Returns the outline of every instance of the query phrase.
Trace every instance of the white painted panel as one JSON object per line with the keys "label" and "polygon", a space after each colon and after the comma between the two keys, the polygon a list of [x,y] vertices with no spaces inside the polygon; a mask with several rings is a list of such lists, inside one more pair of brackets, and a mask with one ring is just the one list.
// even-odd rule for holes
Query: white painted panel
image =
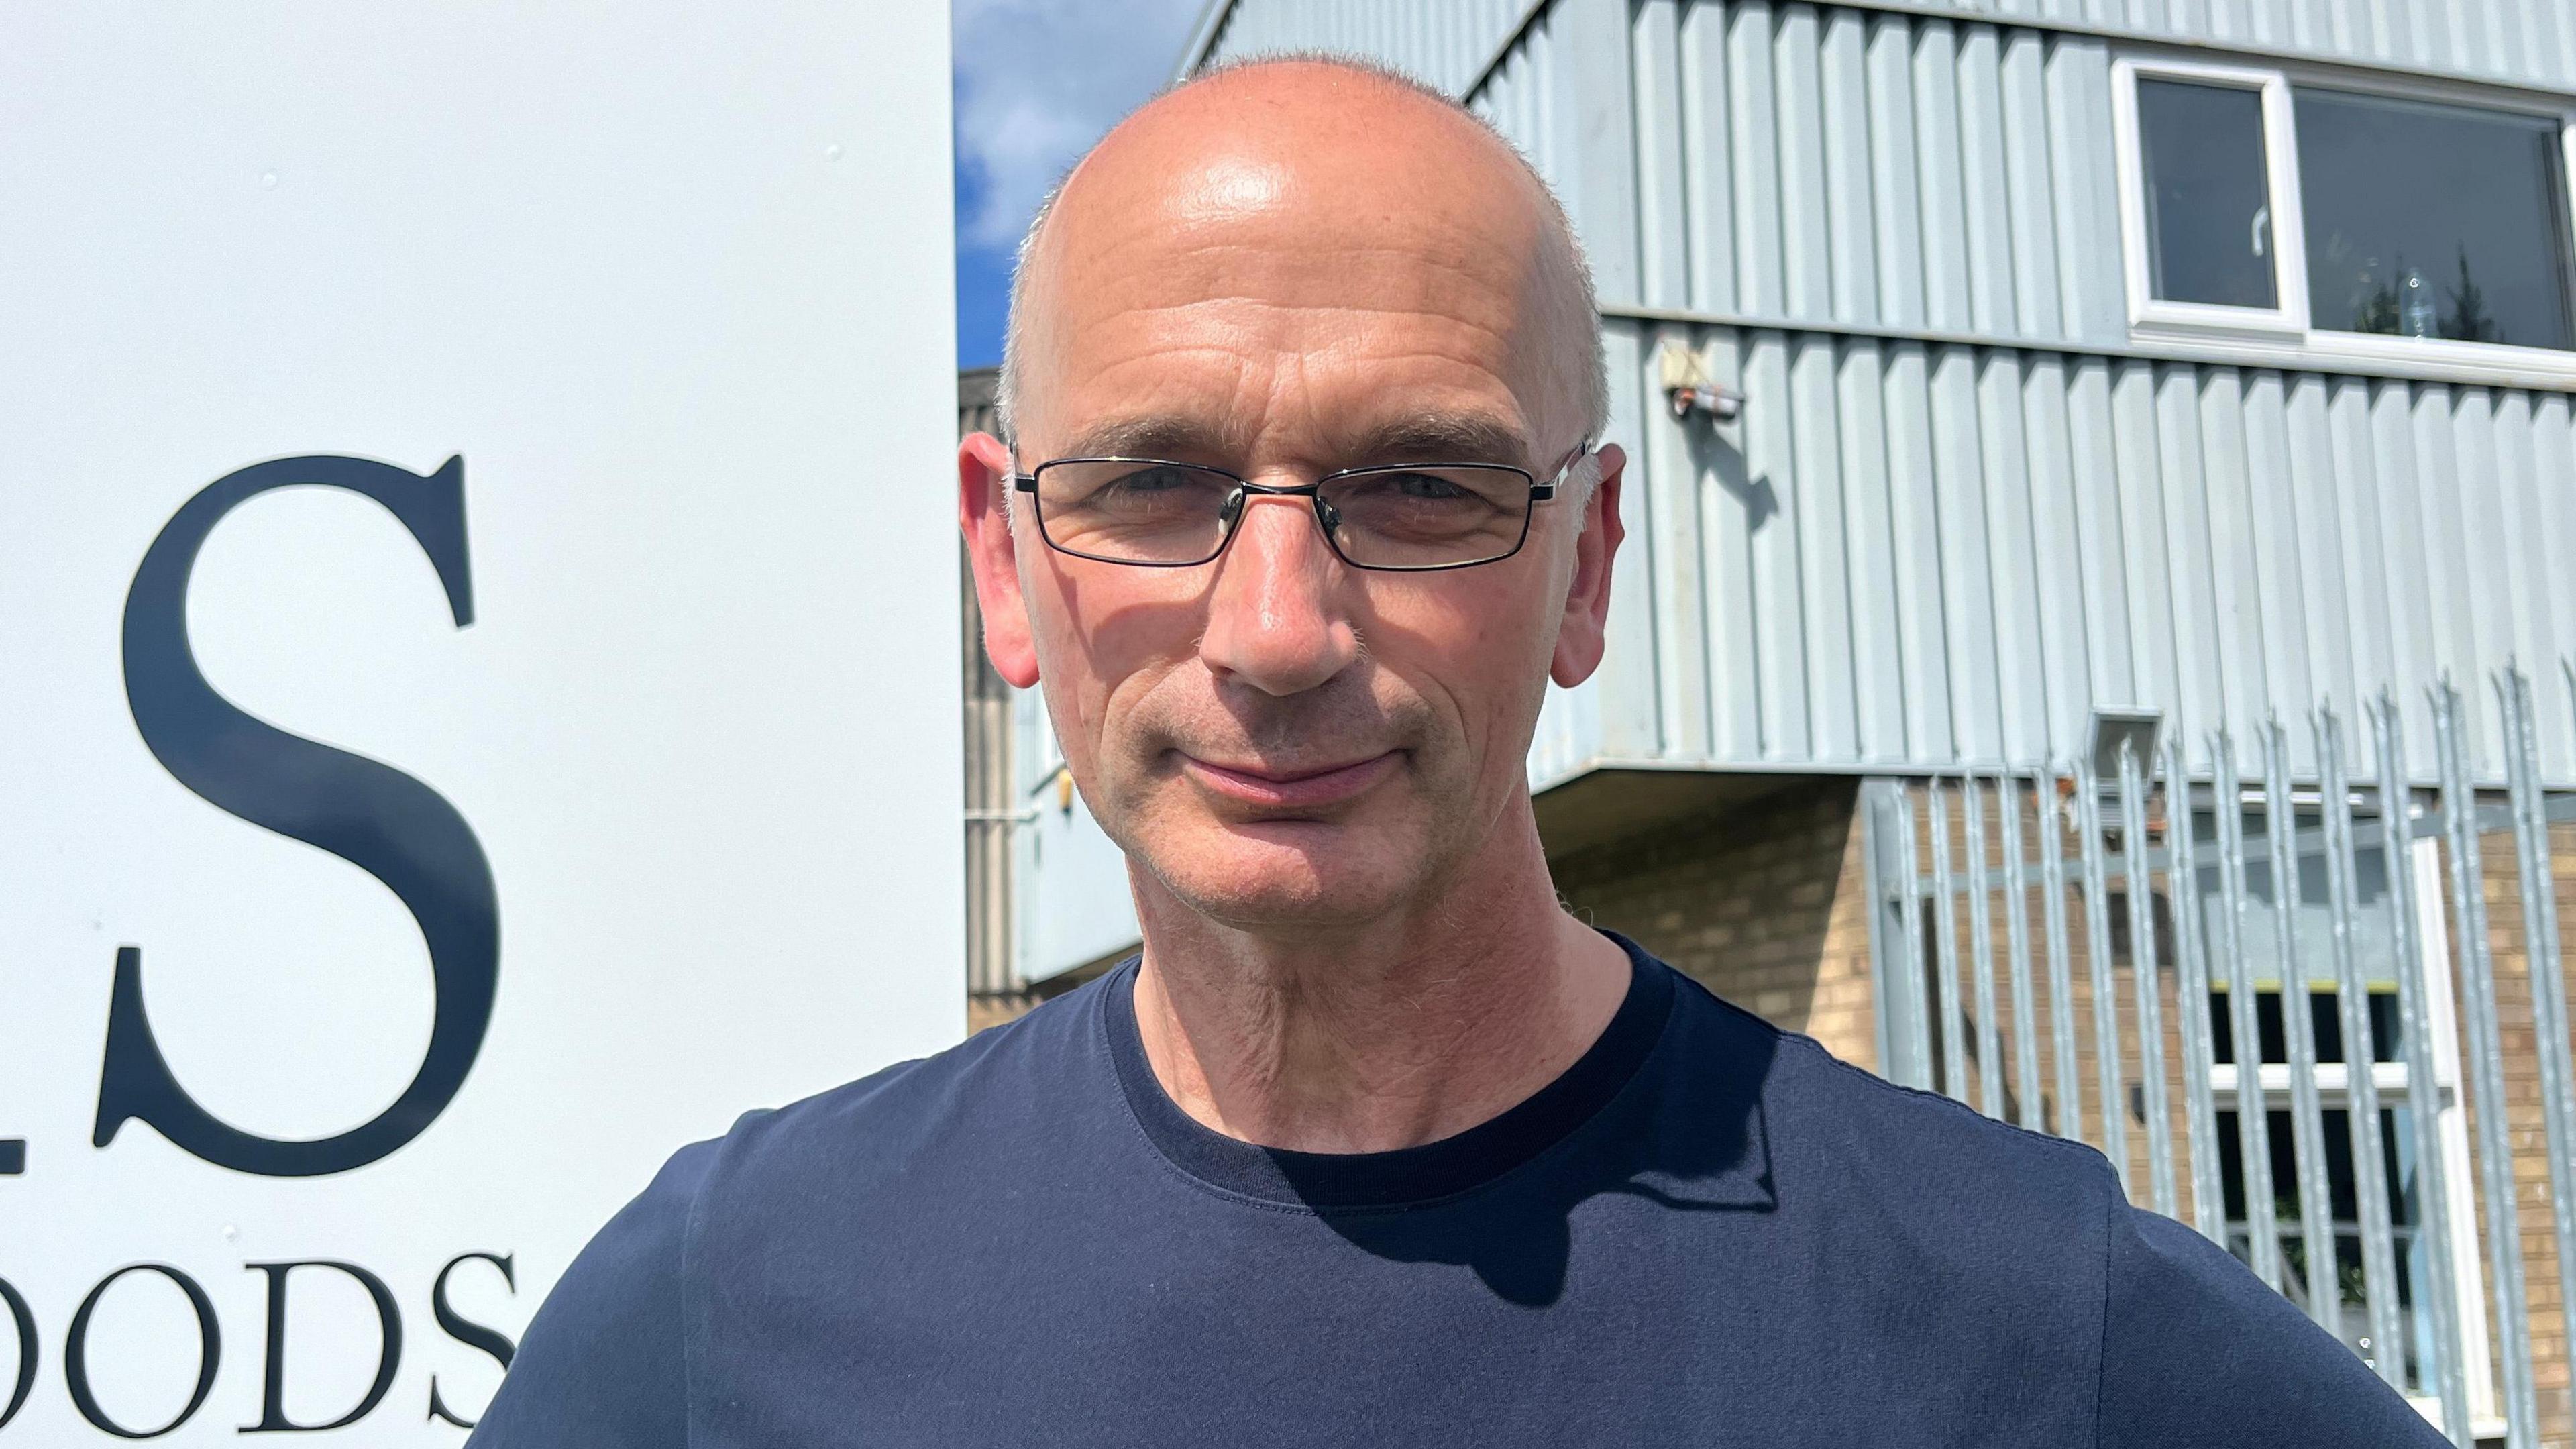
{"label": "white painted panel", "polygon": [[[32,1304],[43,1347],[38,1389],[0,1444],[109,1445],[68,1393],[66,1343],[80,1302],[120,1264],[160,1263],[200,1284],[227,1346],[207,1400],[166,1442],[232,1446],[273,1407],[310,1426],[346,1414],[389,1359],[392,1390],[342,1442],[454,1446],[430,1401],[478,1414],[500,1366],[441,1329],[431,1296],[444,1266],[478,1251],[451,1280],[456,1307],[513,1337],[579,1246],[674,1148],[735,1118],[956,1041],[964,1018],[957,549],[944,488],[954,441],[948,25],[944,6],[370,6],[247,0],[212,8],[18,7],[1,14],[0,282],[11,339],[0,368],[0,936],[0,1137],[25,1142],[24,1172],[0,1177],[0,1271]],[[120,1279],[85,1346],[100,1407],[141,1434],[185,1404],[201,1338],[172,1279]],[[283,1345],[267,1344],[264,1262],[344,1261],[382,1281],[407,1332],[397,1361],[359,1279],[331,1266],[294,1270]],[[124,946],[127,1011],[108,1026]]]}

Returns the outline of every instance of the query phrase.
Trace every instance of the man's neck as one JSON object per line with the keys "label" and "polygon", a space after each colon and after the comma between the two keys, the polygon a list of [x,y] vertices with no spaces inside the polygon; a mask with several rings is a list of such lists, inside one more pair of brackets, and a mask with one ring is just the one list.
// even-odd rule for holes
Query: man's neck
{"label": "man's neck", "polygon": [[1463,876],[1476,883],[1389,919],[1345,929],[1283,936],[1238,930],[1206,920],[1142,877],[1137,891],[1147,947],[1133,996],[1141,1042],[1160,1084],[1191,1117],[1225,1135],[1271,1147],[1318,1152],[1386,1151],[1437,1140],[1490,1120],[1554,1080],[1598,1038],[1623,998],[1632,973],[1623,951],[1558,907],[1533,828],[1522,823],[1527,839],[1498,841],[1503,858]]}

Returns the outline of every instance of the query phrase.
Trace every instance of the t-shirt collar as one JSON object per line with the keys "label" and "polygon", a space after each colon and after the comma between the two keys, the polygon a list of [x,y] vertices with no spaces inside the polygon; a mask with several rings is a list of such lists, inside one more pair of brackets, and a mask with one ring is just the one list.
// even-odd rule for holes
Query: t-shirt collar
{"label": "t-shirt collar", "polygon": [[1412,1147],[1376,1153],[1317,1153],[1264,1147],[1226,1136],[1201,1124],[1173,1102],[1154,1075],[1137,1031],[1133,994],[1139,963],[1134,957],[1117,968],[1095,996],[1102,1031],[1128,1106],[1147,1137],[1175,1167],[1213,1188],[1267,1203],[1328,1212],[1418,1206],[1467,1192],[1500,1178],[1566,1140],[1598,1116],[1630,1085],[1662,1039],[1674,1003],[1674,973],[1625,937],[1604,931],[1628,953],[1632,968],[1630,985],[1612,1019],[1581,1057],[1544,1088],[1490,1120],[1447,1138]]}

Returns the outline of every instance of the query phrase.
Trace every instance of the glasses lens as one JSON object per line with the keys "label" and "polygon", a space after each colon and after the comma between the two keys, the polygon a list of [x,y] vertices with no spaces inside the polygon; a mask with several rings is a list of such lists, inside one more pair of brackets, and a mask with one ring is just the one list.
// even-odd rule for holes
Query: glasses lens
{"label": "glasses lens", "polygon": [[1199,562],[1216,554],[1225,535],[1224,506],[1238,484],[1226,474],[1185,464],[1123,460],[1069,460],[1046,463],[1036,470],[1038,517],[1047,541],[1058,549],[1098,559],[1148,563]]}
{"label": "glasses lens", "polygon": [[1498,559],[1517,551],[1527,530],[1533,483],[1528,473],[1502,466],[1457,465],[1432,467],[1376,469],[1335,479],[1322,489],[1322,498],[1334,518],[1334,543],[1350,562],[1367,567],[1412,568],[1450,566]]}

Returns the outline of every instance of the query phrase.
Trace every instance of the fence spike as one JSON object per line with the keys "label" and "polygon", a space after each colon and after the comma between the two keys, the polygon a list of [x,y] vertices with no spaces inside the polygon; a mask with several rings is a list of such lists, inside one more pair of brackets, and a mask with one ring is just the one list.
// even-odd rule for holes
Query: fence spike
{"label": "fence spike", "polygon": [[2048,956],[2052,1052],[2058,1091],[2056,1132],[2063,1137],[2080,1138],[2082,1110],[2081,1076],[2077,1059],[2070,948],[2065,895],[2064,831],[2056,784],[2060,777],[2054,768],[2033,772],[2034,786],[2039,791],[2042,846],[2041,862],[2044,930]]}
{"label": "fence spike", "polygon": [[2246,949],[2245,922],[2247,903],[2243,789],[2233,736],[2222,728],[2213,743],[2219,845],[2220,949],[2227,963],[2231,1056],[2235,1076],[2240,1153],[2248,1211],[2248,1263],[2255,1273],[2277,1292],[2285,1288],[2270,1150],[2269,1099],[2262,1080],[2257,990]]}
{"label": "fence spike", "polygon": [[2535,1449],[2537,1404],[2518,1212],[2515,1194],[2492,957],[2483,892],[2483,861],[2476,818],[2477,804],[2461,741],[2462,698],[2446,676],[2433,702],[2457,952],[2468,1038],[2476,1155],[2485,1210],[2491,1284],[2496,1303],[2508,1449]]}
{"label": "fence spike", "polygon": [[2012,1001],[2015,1069],[2015,1124],[2036,1130],[2044,1128],[2038,1060],[2038,1030],[2032,977],[2022,816],[2014,776],[2007,771],[1996,778],[1999,819],[2001,823],[2007,933],[2008,969]]}
{"label": "fence spike", "polygon": [[2130,966],[2140,1066],[2138,1098],[2146,1138],[2151,1202],[2154,1210],[2168,1217],[2179,1217],[2171,1128],[2158,951],[2147,843],[2147,819],[2143,767],[2133,739],[2123,737],[2119,746],[2119,789],[2122,820],[2122,856],[2130,946]]}
{"label": "fence spike", "polygon": [[2302,1277],[2309,1313],[2330,1333],[2341,1336],[2341,1300],[2321,1104],[2315,1076],[2317,1062],[2309,975],[2301,948],[2298,909],[2302,895],[2287,737],[2275,714],[2265,725],[2265,811],[2268,848],[2267,879],[2271,886],[2286,1063],[2288,1070],[2293,1149],[2302,1251]]}
{"label": "fence spike", "polygon": [[1965,1034],[1958,976],[1958,929],[1955,884],[1952,874],[1948,814],[1941,782],[1935,777],[1928,790],[1933,881],[1936,903],[1936,940],[1933,955],[1940,1015],[1936,1037],[1944,1094],[1963,1102],[1967,1100],[1964,1043]]}
{"label": "fence spike", "polygon": [[2454,1257],[2448,1165],[2441,1138],[2441,1088],[2433,1039],[2435,1017],[2429,992],[2429,959],[2418,912],[2411,790],[2400,703],[2385,690],[2372,714],[2388,865],[2388,904],[2399,986],[2399,1037],[2408,1073],[2408,1114],[2415,1150],[2416,1243],[2431,1291],[2422,1307],[2431,1314],[2433,1340],[2422,1380],[2440,1399],[2444,1431],[2458,1449],[2475,1449],[2469,1408],[2465,1334]]}
{"label": "fence spike", "polygon": [[2002,1057],[1994,975],[1992,923],[1990,909],[1991,882],[1985,824],[1985,793],[1973,772],[1962,779],[1961,801],[1968,866],[1966,873],[1970,941],[1966,961],[1973,974],[1972,995],[1976,1017],[1973,1036],[1976,1043],[1980,1110],[1999,1120],[2005,1120]]}
{"label": "fence spike", "polygon": [[2122,1099],[2122,1054],[2111,962],[2110,922],[2100,809],[2100,784],[2087,761],[2079,760],[2077,796],[2088,946],[2088,972],[2092,989],[2101,1136],[2097,1146],[2110,1158],[2126,1191],[2131,1188],[2132,1168],[2128,1158],[2126,1127]]}
{"label": "fence spike", "polygon": [[2183,1064],[2186,1149],[2191,1173],[2193,1226],[2222,1247],[2227,1245],[2226,1213],[2217,1149],[2216,1114],[2211,1081],[2210,1013],[2212,998],[2205,951],[2199,882],[2197,811],[2193,808],[2183,731],[2177,727],[2166,735],[2167,898],[2171,902],[2178,962],[2177,1012]]}
{"label": "fence spike", "polygon": [[2385,1173],[2384,1144],[2375,1071],[2376,1053],[2368,998],[2353,940],[2354,903],[2358,892],[2349,785],[2345,770],[2340,723],[2330,705],[2310,715],[2320,771],[2321,819],[2338,1024],[2346,1075],[2346,1114],[2353,1161],[2364,1301],[2370,1335],[2368,1361],[2391,1386],[2403,1390],[2405,1378],[2391,1218]]}

